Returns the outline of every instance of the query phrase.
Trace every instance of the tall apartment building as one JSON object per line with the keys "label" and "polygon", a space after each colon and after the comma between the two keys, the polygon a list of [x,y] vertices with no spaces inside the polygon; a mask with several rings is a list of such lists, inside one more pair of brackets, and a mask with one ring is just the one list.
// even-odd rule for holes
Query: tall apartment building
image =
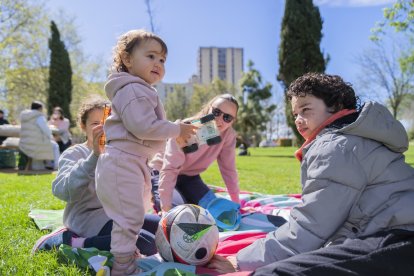
{"label": "tall apartment building", "polygon": [[156,88],[161,101],[162,101],[165,105],[168,94],[174,92],[176,87],[178,86],[182,87],[182,88],[189,98],[190,98],[193,93],[194,88],[194,84],[195,84],[199,83],[198,76],[194,75],[189,79],[190,80],[186,83],[167,83],[161,82],[157,83],[154,87]]}
{"label": "tall apartment building", "polygon": [[198,68],[198,73],[199,79],[201,84],[207,84],[211,83],[214,79],[218,79],[226,81],[237,87],[238,83],[242,76],[243,70],[243,48],[230,48],[208,47],[199,47]]}

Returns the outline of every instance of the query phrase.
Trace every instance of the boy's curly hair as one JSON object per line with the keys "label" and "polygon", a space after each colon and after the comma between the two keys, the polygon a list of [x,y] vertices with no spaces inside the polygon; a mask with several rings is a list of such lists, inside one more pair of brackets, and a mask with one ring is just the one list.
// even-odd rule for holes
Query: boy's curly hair
{"label": "boy's curly hair", "polygon": [[290,85],[287,92],[287,96],[290,101],[294,97],[303,97],[307,95],[312,95],[317,98],[322,99],[327,107],[330,108],[332,113],[338,112],[343,109],[355,109],[359,107],[358,101],[359,101],[358,97],[356,96],[351,84],[346,82],[340,77],[336,75],[331,75],[320,73],[306,73],[306,74],[298,78],[293,82]]}
{"label": "boy's curly hair", "polygon": [[160,43],[164,55],[167,55],[168,49],[165,43],[161,38],[154,34],[150,32],[140,29],[138,30],[132,30],[127,32],[119,37],[116,45],[113,50],[113,58],[112,71],[117,72],[128,72],[127,68],[123,63],[121,58],[122,54],[126,53],[129,55],[133,53],[134,48],[139,46],[142,42],[147,41],[151,39],[155,40]]}

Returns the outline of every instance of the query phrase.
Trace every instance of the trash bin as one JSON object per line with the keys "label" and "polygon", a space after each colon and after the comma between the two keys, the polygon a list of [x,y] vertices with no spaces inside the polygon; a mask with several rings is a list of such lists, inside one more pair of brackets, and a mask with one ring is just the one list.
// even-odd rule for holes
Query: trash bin
{"label": "trash bin", "polygon": [[7,149],[0,149],[0,168],[15,168],[16,166],[16,159],[15,150]]}

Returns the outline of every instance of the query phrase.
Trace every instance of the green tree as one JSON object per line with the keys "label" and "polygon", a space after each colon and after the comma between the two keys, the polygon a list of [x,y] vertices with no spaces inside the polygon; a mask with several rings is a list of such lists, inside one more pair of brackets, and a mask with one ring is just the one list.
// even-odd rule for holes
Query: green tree
{"label": "green tree", "polygon": [[18,119],[21,111],[30,107],[30,103],[35,99],[45,103],[47,96],[46,94],[48,82],[47,80],[48,70],[47,68],[30,69],[22,67],[19,68],[7,70],[5,75],[7,91],[7,106],[9,113],[9,117],[12,121]]}
{"label": "green tree", "polygon": [[407,41],[406,45],[410,45],[410,49],[405,53],[401,55],[400,60],[400,66],[402,71],[408,71],[412,69],[414,62],[414,43],[414,2],[410,0],[399,0],[391,6],[383,10],[384,16],[383,20],[376,23],[375,27],[371,29],[372,34],[370,38],[375,42],[380,43],[382,38],[384,37],[390,28],[396,32],[402,35]]}
{"label": "green tree", "polygon": [[398,0],[390,7],[383,9],[383,13],[384,19],[376,23],[375,27],[371,30],[372,34],[371,39],[375,41],[380,40],[381,36],[385,35],[387,27],[391,27],[398,32],[404,32],[408,35],[412,35],[414,32],[414,2],[411,0]]}
{"label": "green tree", "polygon": [[48,86],[50,55],[48,47],[48,38],[50,34],[50,17],[58,18],[57,24],[63,41],[69,54],[73,73],[72,78],[72,94],[71,111],[74,115],[78,110],[80,102],[89,94],[104,94],[102,82],[106,73],[102,58],[85,56],[81,47],[82,41],[78,34],[75,18],[61,12],[57,14],[49,14],[45,8],[43,1],[5,0],[0,2],[0,105],[7,108],[10,119],[14,120],[18,119],[20,111],[28,107],[33,100],[39,100],[46,102],[48,95]]}
{"label": "green tree", "polygon": [[[324,72],[329,58],[324,59],[323,55],[320,49],[320,44],[322,37],[322,28],[323,22],[318,8],[313,5],[313,1],[305,0],[286,0],[284,15],[282,22],[281,38],[281,42],[279,50],[279,72],[277,78],[282,84],[285,90],[285,94],[289,85],[297,78],[308,72]],[[299,144],[303,143],[303,138],[296,129],[291,110],[291,106],[285,95],[285,111],[288,125],[292,128]]]}
{"label": "green tree", "polygon": [[254,63],[250,60],[248,63],[248,71],[244,73],[241,82],[242,93],[239,97],[239,108],[238,117],[236,125],[236,129],[238,133],[244,140],[257,146],[263,133],[266,129],[266,125],[271,119],[272,114],[276,107],[275,105],[270,102],[272,95],[271,91],[272,86],[269,82],[263,85],[261,73],[254,68]]}
{"label": "green tree", "polygon": [[0,2],[0,105],[7,108],[11,120],[17,120],[21,109],[27,108],[34,99],[43,100],[46,98],[47,77],[48,71],[47,35],[48,31],[45,27],[48,23],[47,14],[44,12],[42,2],[37,2],[21,0],[5,0]]}
{"label": "green tree", "polygon": [[209,85],[194,85],[194,90],[191,98],[189,110],[189,115],[192,116],[199,112],[205,104],[207,104],[211,99],[217,95],[227,93],[229,93],[235,96],[237,89],[230,84],[222,80],[216,79]]}
{"label": "green tree", "polygon": [[59,105],[63,110],[66,117],[73,123],[71,119],[70,105],[72,98],[72,70],[68,51],[66,50],[65,45],[60,38],[60,33],[54,21],[51,21],[51,37],[49,40],[49,48],[51,52],[49,72],[49,85],[47,106],[49,115],[51,114],[54,107]]}
{"label": "green tree", "polygon": [[61,34],[61,39],[64,43],[66,48],[69,53],[70,61],[72,69],[72,90],[71,113],[76,114],[77,113],[81,102],[90,94],[99,94],[106,98],[105,93],[103,88],[107,73],[106,69],[107,67],[101,57],[97,56],[86,56],[82,49],[82,40],[78,33],[76,26],[76,18],[68,15],[62,12],[60,12],[54,17],[59,19],[57,23]]}
{"label": "green tree", "polygon": [[3,75],[6,70],[12,69],[36,62],[39,66],[39,55],[33,55],[34,53],[38,53],[41,40],[42,42],[43,29],[42,27],[45,21],[46,15],[42,9],[42,3],[36,4],[23,0],[2,0],[0,4],[0,79],[4,80]]}
{"label": "green tree", "polygon": [[[410,0],[398,0],[390,7],[383,9],[383,20],[379,21],[372,30],[371,40],[375,42],[377,47],[383,47],[386,42],[383,38],[388,38],[391,40],[395,40],[390,36],[398,36],[399,42],[399,46],[404,45],[404,49],[396,54],[392,51],[390,51],[393,59],[395,55],[398,61],[399,68],[397,68],[399,74],[390,74],[386,77],[389,79],[393,79],[392,87],[390,86],[393,90],[392,98],[388,97],[388,102],[396,116],[398,112],[398,105],[401,104],[401,112],[403,116],[408,113],[404,110],[409,106],[413,106],[414,102],[412,96],[413,92],[414,62],[414,2]],[[397,82],[394,80],[398,76]]]}
{"label": "green tree", "polygon": [[165,106],[167,119],[173,121],[174,121],[178,119],[183,119],[188,117],[192,115],[189,114],[190,98],[187,92],[185,91],[183,86],[176,85],[173,92],[167,94],[166,102]]}

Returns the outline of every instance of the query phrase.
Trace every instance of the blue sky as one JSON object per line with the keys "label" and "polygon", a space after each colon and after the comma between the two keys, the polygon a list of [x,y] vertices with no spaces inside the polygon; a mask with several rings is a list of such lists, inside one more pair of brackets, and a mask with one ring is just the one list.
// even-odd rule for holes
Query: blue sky
{"label": "blue sky", "polygon": [[[207,1],[187,0],[152,0],[156,31],[167,43],[169,50],[166,66],[165,82],[186,82],[193,74],[197,73],[197,52],[199,47],[244,47],[245,66],[248,60],[252,60],[257,68],[262,74],[264,80],[273,84],[276,98],[280,97],[282,90],[276,79],[278,68],[278,49],[280,41],[280,31],[284,8],[284,0],[211,0]],[[382,9],[396,2],[391,0],[315,0],[324,21],[321,49],[332,58],[325,72],[343,76],[345,80],[354,83],[360,70],[354,61],[355,57],[372,44],[369,40],[370,30],[378,20],[382,20]],[[150,23],[144,0],[103,1],[93,0],[51,0],[46,4],[53,13],[60,9],[70,16],[76,17],[76,24],[82,40],[82,47],[88,56],[102,57],[108,65],[111,57],[111,51],[119,35],[131,29],[142,28],[150,30]]]}

